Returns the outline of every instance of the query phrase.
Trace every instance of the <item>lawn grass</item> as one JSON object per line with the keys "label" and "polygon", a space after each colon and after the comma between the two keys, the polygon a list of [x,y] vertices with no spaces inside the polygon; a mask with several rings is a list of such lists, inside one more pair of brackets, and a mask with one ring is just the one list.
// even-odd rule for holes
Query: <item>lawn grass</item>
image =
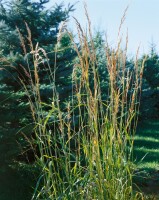
{"label": "lawn grass", "polygon": [[135,163],[137,166],[138,170],[135,175],[134,181],[145,194],[153,195],[155,196],[150,199],[159,199],[159,120],[146,120],[148,121],[140,122],[138,126],[137,131],[134,142],[134,155]]}
{"label": "lawn grass", "polygon": [[159,170],[159,120],[152,120],[148,121],[145,121],[139,124],[135,138],[134,145],[134,157],[138,166],[138,168],[144,169],[155,170]]}

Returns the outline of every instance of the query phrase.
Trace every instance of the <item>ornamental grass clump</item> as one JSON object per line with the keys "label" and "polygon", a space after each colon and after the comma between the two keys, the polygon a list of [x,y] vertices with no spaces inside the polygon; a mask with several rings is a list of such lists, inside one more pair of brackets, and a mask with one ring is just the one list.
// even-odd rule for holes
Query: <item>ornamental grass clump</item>
{"label": "ornamental grass clump", "polygon": [[[91,24],[85,5],[85,12],[88,24],[88,30],[83,30],[77,19],[75,19],[78,36],[78,43],[66,28],[63,34],[67,34],[70,38],[72,47],[77,55],[72,72],[72,94],[62,103],[57,90],[56,81],[56,61],[52,72],[47,55],[47,53],[37,45],[34,49],[31,40],[31,34],[26,24],[29,35],[28,39],[30,44],[32,58],[34,66],[34,74],[28,70],[31,85],[29,89],[23,84],[28,96],[29,101],[35,126],[34,130],[36,138],[35,141],[39,151],[39,156],[37,156],[37,164],[42,168],[41,173],[32,199],[60,199],[73,200],[77,199],[124,200],[137,199],[142,198],[142,195],[133,193],[132,186],[133,166],[132,162],[133,136],[135,132],[140,93],[142,80],[143,64],[140,66],[137,58],[132,67],[126,66],[127,56],[127,38],[126,41],[126,48],[121,51],[120,26],[119,31],[119,40],[116,48],[110,48],[107,42],[101,47],[103,51],[105,76],[101,76],[99,66],[99,60],[97,50],[91,30]],[[44,60],[50,74],[48,77],[52,86],[52,104],[48,105],[40,99],[40,81],[38,73],[38,67]],[[61,33],[54,51],[57,57],[60,46]],[[120,24],[124,23],[125,13]],[[47,106],[47,113],[44,108]]]}

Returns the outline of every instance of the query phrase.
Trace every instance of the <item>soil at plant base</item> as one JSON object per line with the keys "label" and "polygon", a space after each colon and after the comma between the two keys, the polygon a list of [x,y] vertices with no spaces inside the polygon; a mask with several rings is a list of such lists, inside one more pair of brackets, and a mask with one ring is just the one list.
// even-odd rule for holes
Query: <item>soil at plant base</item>
{"label": "soil at plant base", "polygon": [[137,186],[137,189],[134,190],[141,191],[144,195],[145,193],[146,199],[159,200],[159,170],[156,171],[153,171],[149,172],[149,174],[145,177],[144,178],[141,174],[141,178],[140,178],[135,181]]}

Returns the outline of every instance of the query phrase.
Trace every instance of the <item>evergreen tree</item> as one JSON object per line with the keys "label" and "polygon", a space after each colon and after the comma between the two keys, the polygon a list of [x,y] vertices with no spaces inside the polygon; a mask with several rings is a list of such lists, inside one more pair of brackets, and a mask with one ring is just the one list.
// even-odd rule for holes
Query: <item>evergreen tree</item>
{"label": "evergreen tree", "polygon": [[149,85],[151,88],[155,88],[159,87],[159,56],[158,56],[154,47],[154,45],[152,45],[150,55],[149,54],[145,63],[144,73],[144,77],[147,81]]}
{"label": "evergreen tree", "polygon": [[158,89],[159,85],[159,57],[156,51],[154,43],[152,43],[151,46],[151,50],[149,54],[149,55],[146,56],[147,58],[145,62],[143,78],[142,92],[141,99],[141,106],[140,110],[141,116],[143,118],[149,119],[147,118],[155,118],[159,116],[159,109],[158,105],[159,93]]}
{"label": "evergreen tree", "polygon": [[[27,174],[26,166],[22,172],[21,168],[17,167],[15,160],[29,162],[33,161],[32,154],[30,151],[30,145],[28,145],[26,138],[23,137],[23,134],[30,138],[34,126],[27,98],[23,87],[21,83],[24,83],[29,90],[30,82],[30,77],[28,77],[28,67],[29,65],[31,75],[33,75],[33,60],[30,53],[31,49],[30,45],[33,44],[33,48],[35,49],[37,45],[48,53],[47,58],[49,61],[51,70],[54,71],[55,61],[55,51],[59,50],[58,56],[56,60],[56,79],[58,87],[59,96],[63,102],[71,90],[69,75],[72,73],[72,66],[71,62],[68,62],[68,57],[70,60],[74,57],[74,53],[70,47],[70,41],[68,36],[64,33],[59,46],[56,45],[61,22],[66,21],[69,17],[69,13],[73,10],[73,6],[68,5],[68,8],[64,8],[63,4],[57,5],[50,9],[49,10],[45,7],[49,0],[39,0],[35,1],[27,0],[1,0],[0,3],[0,120],[0,150],[1,154],[0,163],[1,164],[0,177],[1,181],[0,186],[0,199],[24,199],[24,195],[26,193],[25,199],[31,199],[30,189],[33,177],[31,173]],[[47,103],[51,103],[52,89],[49,79],[46,58],[40,54],[42,57],[42,64],[39,64],[39,70],[41,100]],[[29,180],[25,177],[25,183],[23,182],[24,176],[28,176],[30,174],[31,176]],[[6,187],[10,191],[9,193],[5,192]],[[16,191],[20,189],[22,192]]]}
{"label": "evergreen tree", "polygon": [[[6,165],[4,166],[13,165],[13,160],[19,158],[23,160],[25,158],[21,155],[23,149],[24,153],[28,151],[28,146],[26,141],[20,133],[25,133],[28,137],[31,135],[34,124],[32,124],[32,118],[28,102],[23,86],[21,85],[22,81],[29,89],[30,83],[30,79],[28,76],[28,65],[32,76],[33,64],[33,60],[29,53],[32,49],[31,45],[32,43],[34,50],[38,44],[41,49],[48,52],[47,59],[50,60],[50,67],[52,71],[54,71],[55,61],[55,52],[57,49],[57,42],[59,29],[61,23],[69,18],[69,13],[73,10],[73,6],[69,5],[67,9],[64,9],[63,4],[56,5],[51,9],[47,10],[45,6],[50,0],[39,0],[35,2],[28,0],[12,0],[8,1],[2,0],[0,2],[0,103],[0,150],[3,155],[0,163],[6,163]],[[68,58],[70,62],[72,60],[75,54],[70,47],[70,41],[68,36],[65,34],[58,48],[60,52],[56,61],[56,71],[58,90],[60,98],[64,100],[71,90],[71,86],[69,76],[72,71],[72,64],[65,58]],[[46,58],[42,57],[42,64],[39,64],[39,76],[41,84],[40,88],[42,101],[49,103],[51,102],[52,88],[49,79],[49,69],[44,65],[47,65]],[[29,154],[29,163],[32,159]],[[67,72],[68,78],[65,77]]]}

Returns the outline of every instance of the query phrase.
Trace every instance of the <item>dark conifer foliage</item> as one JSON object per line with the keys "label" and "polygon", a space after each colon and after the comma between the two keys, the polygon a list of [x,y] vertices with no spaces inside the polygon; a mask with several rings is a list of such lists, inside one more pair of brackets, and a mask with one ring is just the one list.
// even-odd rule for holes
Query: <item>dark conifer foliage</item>
{"label": "dark conifer foliage", "polygon": [[[21,147],[27,148],[26,142],[21,133],[24,132],[29,137],[32,133],[33,124],[32,123],[32,119],[23,86],[21,84],[22,80],[29,88],[30,81],[27,72],[29,66],[31,70],[34,68],[32,60],[29,54],[31,50],[28,37],[29,33],[34,49],[38,43],[38,46],[48,52],[47,56],[50,61],[50,66],[52,70],[54,70],[55,62],[54,60],[57,41],[57,36],[61,22],[66,21],[69,17],[69,13],[74,10],[72,4],[65,8],[63,4],[55,5],[50,9],[46,9],[46,4],[50,0],[39,0],[35,1],[27,0],[12,0],[8,1],[2,0],[0,2],[0,79],[0,135],[0,143],[3,144],[8,140],[12,146],[7,151],[4,161],[8,162],[8,161],[12,162],[21,152]],[[64,100],[71,90],[71,86],[69,76],[72,71],[72,66],[71,61],[75,55],[70,46],[70,41],[67,35],[65,35],[61,44],[61,48],[66,47],[65,49],[58,54],[57,63],[57,83],[60,97]],[[52,87],[49,80],[47,65],[43,57],[43,64],[39,65],[39,73],[41,84],[41,99],[47,103],[51,103]]]}
{"label": "dark conifer foliage", "polygon": [[159,56],[156,50],[155,45],[154,43],[151,44],[150,53],[145,57],[147,58],[145,62],[143,78],[142,93],[141,98],[141,102],[140,115],[142,119],[151,119],[158,118],[159,116],[159,74]]}

